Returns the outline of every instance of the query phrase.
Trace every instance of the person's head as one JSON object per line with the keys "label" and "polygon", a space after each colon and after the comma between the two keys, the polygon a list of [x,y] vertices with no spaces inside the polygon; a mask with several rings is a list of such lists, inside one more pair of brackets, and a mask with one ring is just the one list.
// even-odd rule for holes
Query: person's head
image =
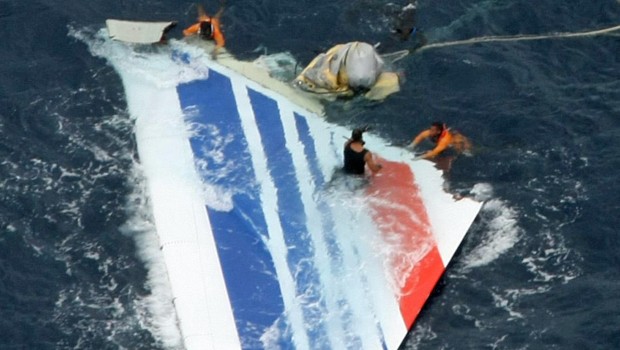
{"label": "person's head", "polygon": [[210,19],[208,20],[204,20],[200,22],[200,28],[199,33],[202,37],[207,39],[211,38],[212,34],[212,28],[211,21]]}
{"label": "person's head", "polygon": [[355,142],[359,142],[363,141],[363,137],[362,139],[363,134],[363,130],[358,128],[352,131],[351,137],[350,139]]}
{"label": "person's head", "polygon": [[439,121],[437,121],[432,123],[430,129],[433,137],[434,136],[438,136],[443,132],[445,124]]}

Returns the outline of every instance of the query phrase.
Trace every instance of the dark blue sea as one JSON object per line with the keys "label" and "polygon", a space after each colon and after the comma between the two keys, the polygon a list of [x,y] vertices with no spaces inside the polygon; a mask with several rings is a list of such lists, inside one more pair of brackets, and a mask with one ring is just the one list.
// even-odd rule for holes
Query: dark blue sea
{"label": "dark blue sea", "polygon": [[[472,157],[457,157],[446,177],[451,191],[486,200],[483,209],[401,349],[620,349],[620,336],[620,165],[620,33],[606,35],[532,41],[493,42],[435,48],[412,53],[393,67],[405,78],[401,91],[380,104],[358,100],[336,101],[328,107],[328,121],[348,126],[370,125],[374,132],[396,144],[404,144],[433,121],[441,120],[469,137],[475,145]],[[120,78],[106,61],[91,54],[86,43],[70,33],[99,31],[107,18],[180,21],[168,37],[181,38],[180,30],[194,21],[196,13],[194,2],[163,0],[123,1],[0,0],[0,283],[0,349],[178,349],[180,344],[154,234],[130,120]],[[619,0],[418,0],[418,35],[402,42],[391,33],[396,12],[407,1],[365,0],[228,0],[223,18],[228,50],[242,60],[287,51],[302,65],[336,43],[358,40],[381,44],[378,51],[389,52],[416,47],[423,33],[428,44],[488,36],[578,32],[620,25]],[[205,3],[208,12],[216,12],[218,2]]]}

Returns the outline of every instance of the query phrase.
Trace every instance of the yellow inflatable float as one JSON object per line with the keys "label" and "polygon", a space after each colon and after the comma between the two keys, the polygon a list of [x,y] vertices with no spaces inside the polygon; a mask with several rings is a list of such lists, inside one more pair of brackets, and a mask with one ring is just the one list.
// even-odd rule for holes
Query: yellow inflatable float
{"label": "yellow inflatable float", "polygon": [[[357,92],[363,91],[366,98],[373,100],[381,100],[393,93],[399,91],[399,79],[397,73],[384,71],[384,60],[377,52],[374,46],[363,42],[351,42],[337,45],[327,51],[316,56],[294,81],[294,86],[308,92],[319,94],[326,94],[334,96],[351,96]],[[397,57],[401,58],[407,53],[396,53]]]}

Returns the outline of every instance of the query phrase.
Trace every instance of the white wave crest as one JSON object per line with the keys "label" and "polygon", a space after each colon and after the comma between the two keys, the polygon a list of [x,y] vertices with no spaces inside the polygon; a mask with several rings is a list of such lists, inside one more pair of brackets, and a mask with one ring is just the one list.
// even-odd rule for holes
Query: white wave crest
{"label": "white wave crest", "polygon": [[176,313],[172,301],[171,289],[165,264],[148,202],[148,196],[146,188],[146,180],[142,177],[139,163],[135,163],[133,176],[134,190],[128,199],[127,210],[130,218],[121,229],[123,233],[132,237],[136,242],[138,256],[145,264],[147,268],[147,285],[152,292],[138,302],[148,310],[148,314],[143,321],[143,326],[150,331],[152,335],[168,349],[182,349],[182,338],[177,323]]}
{"label": "white wave crest", "polygon": [[272,54],[259,56],[254,62],[255,65],[269,72],[272,77],[282,81],[291,81],[294,77],[298,63],[290,52],[283,52]]}
{"label": "white wave crest", "polygon": [[496,198],[492,198],[494,192],[490,184],[478,184],[471,190],[476,199],[485,201],[480,213],[480,224],[483,228],[480,230],[483,235],[479,244],[466,254],[463,260],[465,268],[473,268],[483,266],[488,264],[495,260],[514,246],[518,241],[522,230],[518,224],[518,212],[514,209],[510,207],[506,201]]}

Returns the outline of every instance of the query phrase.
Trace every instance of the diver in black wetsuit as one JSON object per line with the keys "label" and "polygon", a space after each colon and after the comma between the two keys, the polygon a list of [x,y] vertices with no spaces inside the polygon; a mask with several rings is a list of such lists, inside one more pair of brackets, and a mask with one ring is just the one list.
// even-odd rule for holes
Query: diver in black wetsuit
{"label": "diver in black wetsuit", "polygon": [[348,174],[363,175],[365,171],[365,165],[367,165],[373,174],[379,171],[383,165],[375,163],[372,153],[363,147],[365,143],[362,138],[363,132],[368,129],[354,129],[350,139],[344,144],[344,171]]}

